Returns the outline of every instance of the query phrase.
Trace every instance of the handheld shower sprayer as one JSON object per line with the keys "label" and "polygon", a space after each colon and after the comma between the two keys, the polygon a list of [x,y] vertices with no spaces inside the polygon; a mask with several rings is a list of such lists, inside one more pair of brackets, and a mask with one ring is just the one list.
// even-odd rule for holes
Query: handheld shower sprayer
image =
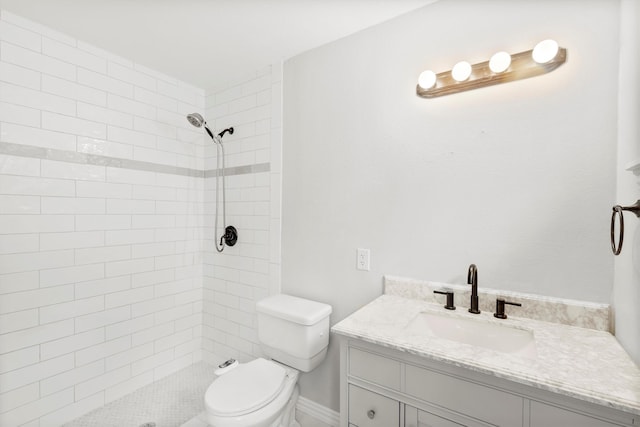
{"label": "handheld shower sprayer", "polygon": [[204,123],[206,126],[206,123],[203,117],[198,113],[192,113],[187,115],[187,119],[191,125],[192,124],[195,127],[201,127]]}
{"label": "handheld shower sprayer", "polygon": [[[216,209],[214,235],[214,243],[218,252],[223,252],[225,245],[234,247],[238,238],[238,234],[235,227],[226,225],[226,207],[224,163],[224,148],[222,142],[222,138],[226,133],[233,134],[235,129],[232,127],[225,129],[217,135],[210,130],[202,115],[198,113],[192,113],[187,115],[187,119],[191,125],[199,128],[203,126],[207,133],[215,143],[217,152],[216,185]],[[222,170],[222,210],[224,234],[221,236],[219,245],[217,240],[218,226],[219,194],[219,182],[220,170]]]}
{"label": "handheld shower sprayer", "polygon": [[[222,143],[218,138],[217,139],[207,125],[206,121],[204,120],[203,116],[198,113],[192,113],[187,115],[187,119],[192,126],[200,128],[200,127],[204,127],[206,131],[213,141],[217,143]],[[225,129],[217,135],[221,139],[227,132],[232,135],[234,132],[234,127],[229,128]]]}
{"label": "handheld shower sprayer", "polygon": [[217,142],[213,134],[209,128],[208,127],[205,120],[204,119],[199,113],[192,113],[187,115],[187,119],[192,126],[199,128],[204,126],[205,129],[208,134],[214,141],[215,142]]}

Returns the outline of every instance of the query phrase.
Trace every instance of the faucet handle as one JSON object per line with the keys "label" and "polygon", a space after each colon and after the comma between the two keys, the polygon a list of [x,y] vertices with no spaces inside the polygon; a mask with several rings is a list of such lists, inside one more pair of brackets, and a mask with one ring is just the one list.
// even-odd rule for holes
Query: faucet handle
{"label": "faucet handle", "polygon": [[505,312],[505,304],[522,307],[522,304],[508,301],[502,298],[497,298],[496,301],[496,312],[494,313],[494,317],[502,319],[506,319],[507,317],[506,313]]}
{"label": "faucet handle", "polygon": [[452,291],[441,291],[435,290],[433,291],[435,294],[439,294],[446,295],[446,305],[443,307],[448,310],[455,310],[456,308],[454,304],[454,292]]}

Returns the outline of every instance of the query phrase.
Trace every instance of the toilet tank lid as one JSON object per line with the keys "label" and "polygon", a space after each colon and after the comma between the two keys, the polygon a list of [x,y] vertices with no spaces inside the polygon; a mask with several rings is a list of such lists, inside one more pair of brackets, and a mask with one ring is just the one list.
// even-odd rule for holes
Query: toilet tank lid
{"label": "toilet tank lid", "polygon": [[330,305],[284,294],[281,294],[268,297],[256,303],[256,310],[261,313],[303,325],[312,325],[317,323],[330,315],[332,311],[332,307]]}

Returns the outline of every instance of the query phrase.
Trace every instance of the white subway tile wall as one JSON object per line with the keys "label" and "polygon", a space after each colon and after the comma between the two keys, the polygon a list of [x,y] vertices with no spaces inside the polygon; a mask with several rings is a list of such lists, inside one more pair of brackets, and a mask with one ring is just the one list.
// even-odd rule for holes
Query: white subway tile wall
{"label": "white subway tile wall", "polygon": [[[256,331],[255,300],[279,291],[280,263],[281,64],[269,66],[207,94],[202,90],[1,9],[0,24],[0,426],[57,426],[202,359],[216,364],[229,357],[245,360],[260,355]],[[227,223],[236,226],[241,234],[237,245],[217,254],[213,241],[214,230],[216,149],[204,132],[187,124],[186,113],[203,112],[215,130],[234,126],[235,134],[224,136],[227,163]]]}
{"label": "white subway tile wall", "polygon": [[[280,169],[273,169],[272,164],[280,164],[281,140],[281,91],[282,69],[280,64],[275,64],[257,71],[206,95],[206,115],[217,131],[234,126],[234,135],[224,135],[227,168],[254,164],[256,173],[226,176],[227,224],[235,226],[239,231],[239,241],[234,247],[226,247],[222,253],[217,252],[214,245],[215,197],[215,177],[210,174],[205,179],[205,222],[203,354],[204,360],[213,362],[234,358],[245,361],[262,355],[257,340],[255,301],[280,291],[280,246],[269,243],[273,239],[280,240],[280,203],[279,190],[273,191],[273,184],[280,185]],[[212,145],[205,148],[206,170],[214,169],[216,161],[216,148]]]}
{"label": "white subway tile wall", "polygon": [[0,142],[24,149],[0,154],[0,426],[35,425],[57,426],[147,383],[202,359],[202,317],[204,178],[31,156],[25,146],[83,153],[202,170],[205,141],[202,134],[179,118],[178,110],[204,111],[204,92],[2,10],[0,20]]}

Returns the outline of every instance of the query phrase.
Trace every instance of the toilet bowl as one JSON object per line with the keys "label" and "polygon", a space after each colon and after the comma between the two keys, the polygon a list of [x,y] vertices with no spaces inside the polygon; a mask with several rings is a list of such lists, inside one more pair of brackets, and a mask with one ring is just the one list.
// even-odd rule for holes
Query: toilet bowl
{"label": "toilet bowl", "polygon": [[242,364],[215,380],[205,392],[205,406],[207,417],[207,421],[212,427],[290,427],[294,419],[295,405],[298,394],[297,380],[299,374],[297,370],[264,359],[259,358],[245,364]]}
{"label": "toilet bowl", "polygon": [[259,358],[224,371],[209,387],[205,394],[205,410],[207,421],[212,427],[300,427],[295,418],[295,408],[299,394],[297,383],[300,372],[309,372],[319,365],[326,356],[329,336],[329,317],[332,310],[330,305],[282,294],[266,298],[255,305],[258,316],[258,338],[264,355],[274,360]]}

